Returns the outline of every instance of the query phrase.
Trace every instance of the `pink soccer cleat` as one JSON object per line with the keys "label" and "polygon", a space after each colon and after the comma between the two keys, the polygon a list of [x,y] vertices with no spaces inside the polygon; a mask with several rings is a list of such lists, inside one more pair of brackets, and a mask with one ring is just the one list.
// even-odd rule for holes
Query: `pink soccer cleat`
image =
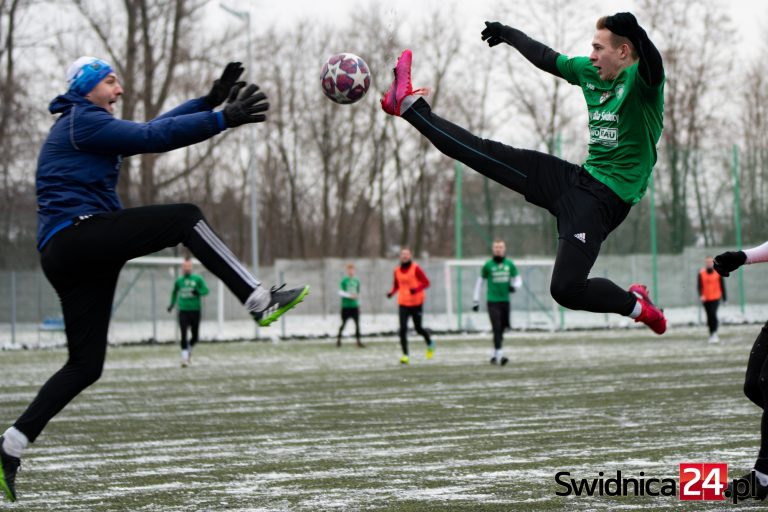
{"label": "pink soccer cleat", "polygon": [[660,335],[666,331],[666,319],[662,310],[656,307],[650,299],[648,293],[647,286],[637,283],[630,286],[629,291],[636,296],[641,305],[641,312],[634,322],[641,322],[645,324],[657,334]]}
{"label": "pink soccer cleat", "polygon": [[390,87],[384,95],[381,100],[382,109],[388,114],[398,116],[401,114],[401,106],[403,101],[407,96],[414,95],[427,95],[428,89],[419,89],[413,90],[411,82],[411,73],[412,53],[410,49],[405,49],[399,58],[393,71],[394,78]]}

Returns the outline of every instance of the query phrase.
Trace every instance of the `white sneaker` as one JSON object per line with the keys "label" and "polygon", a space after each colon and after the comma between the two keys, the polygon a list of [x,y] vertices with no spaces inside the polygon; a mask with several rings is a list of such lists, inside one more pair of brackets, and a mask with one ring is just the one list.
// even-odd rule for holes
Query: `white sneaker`
{"label": "white sneaker", "polygon": [[717,333],[712,333],[714,334],[711,334],[708,340],[708,342],[713,344],[718,343],[720,342],[719,337]]}

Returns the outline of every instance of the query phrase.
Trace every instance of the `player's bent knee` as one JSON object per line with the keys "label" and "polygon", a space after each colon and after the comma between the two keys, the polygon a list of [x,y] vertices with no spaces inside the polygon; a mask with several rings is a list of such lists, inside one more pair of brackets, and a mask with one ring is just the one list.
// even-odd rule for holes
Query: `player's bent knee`
{"label": "player's bent knee", "polygon": [[560,305],[569,309],[580,309],[579,307],[580,301],[579,300],[581,288],[573,283],[563,282],[557,282],[553,281],[550,285],[550,292],[553,299]]}
{"label": "player's bent knee", "polygon": [[202,211],[197,205],[189,203],[182,203],[177,205],[176,205],[178,212],[179,217],[185,220],[191,221],[194,223],[204,218]]}

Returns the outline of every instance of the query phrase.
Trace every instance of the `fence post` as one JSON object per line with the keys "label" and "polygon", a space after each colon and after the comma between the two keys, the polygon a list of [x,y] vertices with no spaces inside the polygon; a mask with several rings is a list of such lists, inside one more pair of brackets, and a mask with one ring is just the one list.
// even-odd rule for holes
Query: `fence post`
{"label": "fence post", "polygon": [[11,289],[11,343],[14,347],[16,344],[16,313],[17,309],[16,304],[16,275],[15,271],[10,271]]}
{"label": "fence post", "polygon": [[154,269],[150,272],[151,290],[151,298],[150,303],[152,319],[152,342],[157,342],[158,338],[157,331],[157,317],[156,296],[156,292],[155,273]]}
{"label": "fence post", "polygon": [[[462,178],[462,165],[457,161],[455,165],[456,206],[455,209],[455,258],[459,260],[463,258],[463,201]],[[457,330],[462,331],[462,266],[457,264]]]}
{"label": "fence post", "polygon": [[658,293],[658,280],[657,257],[657,234],[655,200],[655,181],[654,174],[651,173],[649,186],[650,190],[650,240],[652,264],[652,299],[655,304],[659,304]]}

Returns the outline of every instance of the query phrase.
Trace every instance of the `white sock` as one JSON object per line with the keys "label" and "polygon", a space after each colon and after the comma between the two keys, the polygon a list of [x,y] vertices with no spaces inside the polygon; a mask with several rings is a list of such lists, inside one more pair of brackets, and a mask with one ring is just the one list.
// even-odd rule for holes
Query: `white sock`
{"label": "white sock", "polygon": [[187,360],[188,360],[190,355],[190,351],[185,349],[181,351],[182,360],[186,361]]}
{"label": "white sock", "polygon": [[496,350],[494,350],[494,355],[492,356],[498,360],[500,360],[502,357],[502,350],[500,349]]}
{"label": "white sock", "polygon": [[409,108],[413,105],[414,102],[418,100],[418,97],[424,97],[417,94],[407,96],[403,99],[401,103],[400,110],[401,115]]}
{"label": "white sock", "polygon": [[757,478],[761,485],[766,486],[768,486],[768,474],[763,473],[755,469],[754,470],[755,474]]}
{"label": "white sock", "polygon": [[29,442],[27,436],[13,426],[5,431],[3,435],[4,437],[3,450],[9,455],[20,458],[24,449],[27,447]]}
{"label": "white sock", "polygon": [[250,312],[257,312],[262,311],[267,308],[271,299],[271,295],[270,291],[259,285],[246,300],[245,307]]}
{"label": "white sock", "polygon": [[642,307],[641,300],[638,299],[635,305],[633,310],[629,315],[630,318],[635,319],[639,317],[642,311]]}

